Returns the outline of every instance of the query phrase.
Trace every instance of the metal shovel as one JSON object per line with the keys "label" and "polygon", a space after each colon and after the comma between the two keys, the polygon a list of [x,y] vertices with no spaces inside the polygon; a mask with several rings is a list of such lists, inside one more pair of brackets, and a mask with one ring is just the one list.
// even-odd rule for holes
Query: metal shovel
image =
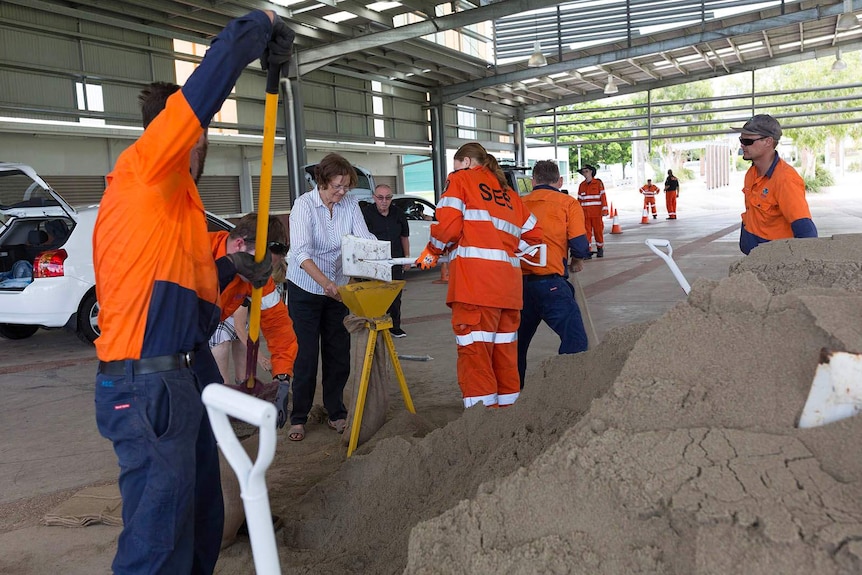
{"label": "metal shovel", "polygon": [[[686,294],[689,294],[691,289],[690,285],[685,278],[677,265],[672,258],[673,250],[669,240],[663,239],[646,239],[645,242],[650,249],[665,261],[676,279]],[[662,247],[667,248],[667,253],[661,250]]]}
{"label": "metal shovel", "polygon": [[[392,281],[391,269],[395,265],[406,265],[415,263],[415,258],[391,258],[391,243],[387,241],[362,238],[348,234],[342,237],[342,269],[345,276],[388,281]],[[542,266],[546,265],[547,249],[546,244],[529,245],[514,255],[530,265]],[[449,257],[443,256],[437,262],[441,263],[449,261]],[[539,258],[535,261],[531,261],[528,257]]]}

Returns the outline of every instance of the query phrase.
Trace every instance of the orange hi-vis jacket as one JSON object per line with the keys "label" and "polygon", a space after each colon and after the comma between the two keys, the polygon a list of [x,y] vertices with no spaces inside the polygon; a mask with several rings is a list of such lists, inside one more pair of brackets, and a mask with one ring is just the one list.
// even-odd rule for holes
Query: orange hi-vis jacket
{"label": "orange hi-vis jacket", "polygon": [[[261,318],[261,329],[267,342],[267,347],[271,355],[273,374],[287,374],[293,377],[294,365],[298,347],[292,321],[271,277],[262,289]],[[222,291],[220,297],[221,321],[227,320],[252,293],[252,285],[237,275]],[[227,254],[226,248],[229,231],[210,232],[213,258],[218,259]]]}
{"label": "orange hi-vis jacket", "polygon": [[547,265],[543,268],[521,263],[522,270],[525,275],[548,275],[553,274],[566,275],[565,263],[568,259],[569,240],[582,236],[586,239],[585,223],[583,210],[575,199],[567,194],[554,189],[538,188],[522,198],[525,205],[541,224],[543,241],[547,246]]}
{"label": "orange hi-vis jacket", "polygon": [[204,208],[189,170],[189,153],[203,132],[199,119],[180,91],[170,97],[166,107],[151,123],[140,138],[120,155],[113,172],[107,176],[108,187],[101,201],[93,236],[93,251],[101,335],[95,342],[98,358],[103,361],[145,358],[190,351],[206,343],[219,321],[217,271],[209,246]]}
{"label": "orange hi-vis jacket", "polygon": [[219,294],[218,276],[209,241],[204,208],[190,172],[190,153],[247,65],[261,54],[271,36],[272,26],[265,12],[257,11],[233,21],[212,42],[205,57],[180,90],[169,97],[164,108],[145,129],[141,137],[120,155],[111,174],[107,176],[108,186],[101,201],[93,236],[93,255],[101,336],[95,341],[98,358],[103,361],[149,358],[186,352],[204,347],[218,324],[220,312],[217,305]]}
{"label": "orange hi-vis jacket", "polygon": [[437,223],[431,226],[431,236],[428,248],[437,255],[450,251],[450,277],[446,303],[459,302],[494,308],[521,310],[523,304],[520,262],[515,253],[525,246],[541,243],[542,234],[535,218],[524,205],[517,193],[507,187],[503,189],[494,174],[482,165],[450,173],[436,211]]}
{"label": "orange hi-vis jacket", "polygon": [[743,224],[748,232],[766,240],[793,238],[794,234],[791,224],[800,219],[811,219],[811,214],[805,195],[804,181],[794,168],[779,158],[777,154],[769,170],[764,175],[758,175],[757,169],[753,164],[747,171],[744,179],[745,211],[742,215]]}
{"label": "orange hi-vis jacket", "polygon": [[609,215],[608,204],[603,183],[600,179],[594,178],[589,183],[585,180],[580,183],[578,191],[578,199],[583,209],[585,217],[600,217]]}
{"label": "orange hi-vis jacket", "polygon": [[651,198],[656,196],[660,191],[658,187],[654,184],[649,185],[645,185],[640,188],[640,193],[644,195],[645,198]]}

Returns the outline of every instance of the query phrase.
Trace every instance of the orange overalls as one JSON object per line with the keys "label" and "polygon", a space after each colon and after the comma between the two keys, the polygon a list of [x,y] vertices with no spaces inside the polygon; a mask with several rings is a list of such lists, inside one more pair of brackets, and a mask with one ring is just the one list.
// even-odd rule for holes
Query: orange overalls
{"label": "orange overalls", "polygon": [[543,239],[540,228],[517,194],[508,187],[502,188],[493,173],[482,166],[451,172],[436,211],[437,224],[431,226],[431,238],[427,248],[435,254],[450,253],[450,276],[446,303],[452,308],[452,323],[458,346],[457,373],[465,408],[480,403],[490,407],[512,405],[520,394],[520,383],[517,365],[517,333],[523,301],[520,262],[515,254],[521,244],[538,244]]}
{"label": "orange overalls", "polygon": [[[273,374],[287,374],[293,378],[294,363],[297,353],[297,340],[293,328],[293,323],[271,277],[262,289],[260,326],[267,343],[267,347],[271,355]],[[225,320],[235,312],[246,298],[252,295],[252,285],[237,275],[220,294],[221,321]],[[223,231],[209,233],[214,260],[226,256],[226,246],[229,232]]]}
{"label": "orange overalls", "polygon": [[580,183],[578,193],[578,199],[584,212],[586,234],[588,245],[594,236],[597,249],[603,249],[604,244],[603,237],[603,230],[604,226],[602,218],[609,215],[608,206],[603,183],[600,179],[594,178],[588,182],[586,180]]}
{"label": "orange overalls", "polygon": [[644,195],[644,209],[649,210],[651,206],[651,212],[654,218],[657,216],[657,210],[655,197],[660,191],[658,187],[654,184],[646,184],[640,189],[640,193]]}

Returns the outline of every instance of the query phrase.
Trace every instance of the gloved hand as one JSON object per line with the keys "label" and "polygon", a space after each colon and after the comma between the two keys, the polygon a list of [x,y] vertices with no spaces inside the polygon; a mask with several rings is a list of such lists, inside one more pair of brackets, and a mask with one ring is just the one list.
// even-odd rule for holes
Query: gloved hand
{"label": "gloved hand", "polygon": [[261,66],[264,71],[268,71],[272,68],[280,73],[283,66],[290,62],[295,34],[293,30],[288,27],[280,17],[276,14],[272,23],[272,31],[270,39],[260,59]]}
{"label": "gloved hand", "polygon": [[415,264],[424,270],[430,269],[436,265],[439,258],[439,256],[431,252],[429,248],[426,246],[422,253],[416,261]]}
{"label": "gloved hand", "polygon": [[276,423],[278,428],[283,428],[289,418],[288,408],[287,405],[289,396],[290,384],[290,380],[289,376],[285,376],[285,379],[277,378],[273,381],[279,381],[278,391],[275,401],[275,405],[277,409],[277,421]]}
{"label": "gloved hand", "polygon": [[260,288],[264,286],[270,278],[272,271],[272,259],[269,250],[266,251],[262,262],[255,262],[255,257],[247,252],[237,252],[227,255],[236,268],[238,274],[248,281],[256,288]]}

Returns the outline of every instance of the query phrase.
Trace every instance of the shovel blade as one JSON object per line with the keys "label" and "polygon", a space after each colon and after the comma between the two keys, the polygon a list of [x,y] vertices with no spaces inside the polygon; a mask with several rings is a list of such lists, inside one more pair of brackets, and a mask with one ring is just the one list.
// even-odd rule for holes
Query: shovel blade
{"label": "shovel blade", "polygon": [[342,267],[344,275],[351,277],[381,280],[388,282],[392,281],[391,245],[389,241],[374,240],[362,238],[348,234],[342,237]]}
{"label": "shovel blade", "polygon": [[817,427],[857,415],[862,409],[862,354],[838,352],[824,348],[821,352],[821,358],[814,377],[811,389],[798,424],[799,428]]}

